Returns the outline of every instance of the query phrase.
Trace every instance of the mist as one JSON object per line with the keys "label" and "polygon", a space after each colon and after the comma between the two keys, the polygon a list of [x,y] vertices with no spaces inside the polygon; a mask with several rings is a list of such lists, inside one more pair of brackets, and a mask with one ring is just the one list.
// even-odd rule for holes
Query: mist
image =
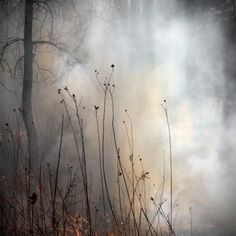
{"label": "mist", "polygon": [[[73,10],[65,7],[54,19],[55,31],[59,40],[70,48],[81,63],[70,64],[70,58],[64,55],[55,55],[50,50],[36,59],[41,63],[49,64],[61,78],[52,83],[48,81],[39,81],[34,84],[33,91],[34,111],[39,137],[40,154],[44,161],[54,163],[58,152],[61,116],[65,111],[60,103],[61,99],[56,90],[67,88],[81,103],[82,114],[86,131],[85,136],[88,160],[88,172],[94,187],[94,194],[100,191],[98,181],[98,161],[94,154],[97,149],[96,124],[94,113],[94,106],[102,107],[104,96],[99,84],[103,84],[109,77],[112,70],[111,84],[114,84],[115,122],[118,144],[127,169],[129,172],[129,148],[125,125],[129,127],[132,120],[135,167],[140,168],[140,157],[149,175],[149,195],[154,196],[160,189],[164,171],[166,179],[164,197],[170,200],[169,187],[169,151],[168,128],[163,105],[167,106],[170,125],[173,157],[174,226],[177,235],[189,235],[190,219],[190,208],[192,209],[193,235],[234,235],[236,231],[234,220],[236,218],[235,185],[236,180],[234,155],[236,150],[234,138],[235,122],[235,99],[234,94],[235,82],[230,72],[233,65],[233,54],[229,63],[228,53],[234,45],[228,41],[224,24],[216,13],[203,8],[192,12],[183,1],[110,1],[99,0],[95,1],[74,1]],[[72,134],[69,123],[65,120],[65,128],[62,152],[62,166],[75,166],[76,160]],[[116,165],[116,161],[111,133],[106,132],[106,140],[107,174],[113,183],[117,180],[112,171]],[[1,97],[1,110],[5,112],[0,121],[4,123],[12,119],[10,111],[19,104],[18,97],[12,99],[10,94],[1,88],[4,93]],[[108,111],[106,127],[110,127],[112,112]],[[73,105],[68,99],[68,105]],[[163,206],[167,211],[169,206]],[[114,71],[110,66],[114,64]]]}

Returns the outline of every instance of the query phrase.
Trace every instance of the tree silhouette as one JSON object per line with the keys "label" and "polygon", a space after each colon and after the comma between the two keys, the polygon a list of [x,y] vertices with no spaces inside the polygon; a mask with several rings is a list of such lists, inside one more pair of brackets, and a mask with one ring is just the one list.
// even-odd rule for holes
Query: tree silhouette
{"label": "tree silhouette", "polygon": [[[19,77],[23,82],[19,90],[16,86],[8,86],[9,82],[0,81],[0,85],[4,87],[11,93],[18,93],[20,89],[21,102],[19,109],[22,115],[22,118],[28,141],[29,169],[38,162],[38,147],[37,128],[35,124],[35,118],[33,113],[32,94],[33,82],[36,76],[36,69],[39,71],[43,71],[51,76],[56,77],[53,71],[42,66],[37,62],[36,58],[40,52],[39,48],[47,48],[47,50],[55,50],[61,54],[66,54],[70,61],[71,66],[81,61],[70,53],[67,47],[63,44],[57,41],[53,31],[54,23],[54,18],[57,9],[73,4],[73,1],[49,0],[28,0],[10,1],[4,0],[0,2],[2,15],[5,17],[6,26],[2,25],[3,33],[0,44],[0,60],[1,72],[4,73],[5,77],[9,77],[15,82]],[[16,24],[12,27],[11,19]],[[13,36],[8,31],[14,31]],[[9,33],[11,36],[7,37]]]}

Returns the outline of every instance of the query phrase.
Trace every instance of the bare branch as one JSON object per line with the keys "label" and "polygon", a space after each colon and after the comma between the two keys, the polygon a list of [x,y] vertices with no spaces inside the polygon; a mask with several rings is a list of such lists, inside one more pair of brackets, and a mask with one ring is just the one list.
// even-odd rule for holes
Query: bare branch
{"label": "bare branch", "polygon": [[67,53],[68,51],[67,47],[63,44],[61,43],[55,43],[51,41],[43,40],[37,40],[39,41],[35,41],[34,40],[33,45],[44,45],[42,44],[48,45],[53,47],[59,51],[62,52]]}
{"label": "bare branch", "polygon": [[49,6],[49,2],[39,1],[35,1],[35,3],[38,7],[39,8],[43,9],[45,12],[45,14],[43,18],[42,25],[41,23],[40,29],[39,31],[41,32],[44,26],[49,13],[51,20],[50,26],[49,37],[50,41],[52,40],[53,34],[54,22],[53,13],[53,9],[52,11],[50,4]]}
{"label": "bare branch", "polygon": [[76,63],[81,63],[81,61],[77,58],[70,54],[68,49],[64,44],[60,43],[56,43],[51,41],[43,40],[37,40],[39,41],[35,41],[34,40],[33,45],[41,45],[45,44],[46,45],[51,46],[56,49],[60,52],[62,52],[67,55],[71,57],[74,61]]}
{"label": "bare branch", "polygon": [[4,66],[5,63],[6,67],[7,65],[8,71],[11,75],[12,71],[11,73],[11,67],[8,62],[4,59],[3,58],[0,60],[0,64],[3,70],[7,71]]}
{"label": "bare branch", "polygon": [[17,68],[20,67],[22,61],[24,57],[25,56],[21,56],[21,57],[17,59],[16,64],[15,62],[14,73],[13,78],[16,78]]}
{"label": "bare branch", "polygon": [[0,85],[4,88],[9,92],[13,94],[15,94],[15,92],[8,88],[4,83],[0,81]]}
{"label": "bare branch", "polygon": [[6,15],[10,15],[10,14],[14,13],[15,10],[20,6],[23,1],[24,0],[21,0],[15,4],[11,9],[8,9],[10,10],[6,12]]}
{"label": "bare branch", "polygon": [[5,52],[8,48],[9,47],[14,44],[19,42],[23,42],[24,40],[21,38],[13,38],[15,39],[8,40],[2,47],[0,54],[0,61],[3,59]]}

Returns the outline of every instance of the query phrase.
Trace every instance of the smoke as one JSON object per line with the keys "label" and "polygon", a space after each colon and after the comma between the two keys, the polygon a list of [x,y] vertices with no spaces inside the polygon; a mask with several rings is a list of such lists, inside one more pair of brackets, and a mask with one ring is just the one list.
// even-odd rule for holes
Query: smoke
{"label": "smoke", "polygon": [[[114,95],[118,143],[123,156],[128,159],[128,142],[123,121],[129,125],[129,118],[126,113],[131,117],[134,135],[134,146],[137,169],[139,157],[145,164],[145,169],[150,172],[150,195],[154,195],[160,188],[163,172],[163,165],[165,161],[166,183],[165,198],[169,199],[169,149],[167,124],[162,104],[167,101],[171,132],[173,157],[174,197],[176,201],[175,211],[176,216],[175,225],[177,232],[185,235],[189,232],[190,218],[189,208],[192,207],[194,235],[232,235],[236,232],[234,224],[235,214],[234,183],[236,178],[234,161],[235,143],[233,138],[235,126],[233,111],[225,117],[225,110],[231,91],[227,83],[228,75],[225,71],[226,43],[221,23],[213,13],[202,11],[190,15],[178,1],[99,1],[78,1],[74,6],[74,12],[66,8],[55,17],[55,31],[59,31],[57,38],[68,46],[82,63],[78,65],[69,65],[70,59],[65,56],[47,58],[48,53],[37,60],[52,63],[57,72],[57,76],[63,74],[60,80],[53,84],[35,85],[34,92],[35,113],[41,139],[40,147],[45,147],[41,154],[48,161],[53,161],[57,154],[61,116],[64,110],[56,93],[57,89],[67,86],[81,101],[81,107],[85,106],[83,113],[85,124],[89,171],[96,183],[98,160],[94,155],[97,151],[96,127],[93,106],[103,106],[103,92],[99,85],[94,71],[98,70],[98,80],[102,83],[111,72],[110,64],[115,65],[111,83],[116,86]],[[67,121],[63,148],[64,164],[73,165],[76,159],[73,137]],[[107,132],[107,156],[114,152],[113,142]],[[111,156],[107,164],[108,169],[115,165],[115,157]],[[111,171],[107,174],[115,181]],[[67,65],[66,73],[64,69],[63,64]]]}
{"label": "smoke", "polygon": [[[225,90],[226,83],[224,71],[225,40],[220,24],[214,14],[205,12],[189,15],[173,1],[166,1],[130,4],[120,8],[113,2],[96,1],[96,15],[92,20],[86,33],[83,47],[89,58],[88,62],[80,69],[74,68],[68,79],[68,85],[73,84],[74,91],[81,91],[90,102],[95,96],[98,103],[102,100],[94,89],[94,69],[97,69],[102,78],[109,74],[109,66],[115,63],[115,72],[112,79],[116,86],[115,98],[117,127],[122,130],[122,120],[128,120],[123,109],[128,109],[134,128],[134,140],[136,159],[140,155],[145,162],[146,167],[150,174],[153,187],[150,191],[153,195],[161,181],[163,161],[163,154],[166,162],[167,185],[169,181],[168,172],[168,146],[167,125],[162,107],[163,99],[167,100],[172,135],[174,166],[174,187],[178,205],[176,209],[176,228],[181,232],[187,231],[189,227],[189,207],[192,207],[194,223],[194,234],[199,235],[230,235],[234,227],[231,223],[233,218],[231,207],[233,192],[226,191],[227,181],[235,181],[233,174],[229,172],[226,158],[222,158],[222,152],[223,146],[222,133],[226,133],[231,138],[230,129],[225,127],[223,118]],[[120,141],[121,150],[127,151],[127,141]],[[81,74],[81,69],[88,75],[87,79],[78,78]],[[164,196],[168,198],[168,185]],[[125,136],[125,132],[120,130],[120,136]],[[227,144],[232,148],[231,142]],[[221,226],[225,224],[225,229]]]}

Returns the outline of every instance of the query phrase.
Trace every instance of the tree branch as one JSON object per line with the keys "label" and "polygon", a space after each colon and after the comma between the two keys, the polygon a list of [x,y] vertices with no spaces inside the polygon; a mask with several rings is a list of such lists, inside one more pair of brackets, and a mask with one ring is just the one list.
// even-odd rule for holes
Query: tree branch
{"label": "tree branch", "polygon": [[15,92],[8,88],[4,83],[0,81],[0,85],[4,88],[9,92],[13,94],[15,94]]}
{"label": "tree branch", "polygon": [[13,38],[15,39],[8,40],[2,47],[0,54],[0,62],[4,56],[5,52],[8,48],[9,47],[14,44],[19,42],[23,42],[24,40],[21,38]]}
{"label": "tree branch", "polygon": [[55,43],[51,41],[43,40],[39,40],[37,41],[33,41],[33,45],[41,45],[45,44],[53,47],[59,51],[62,52],[67,53],[68,51],[67,47],[63,44],[61,43]]}
{"label": "tree branch", "polygon": [[70,54],[68,49],[64,44],[60,43],[56,43],[51,41],[43,40],[39,40],[37,41],[33,41],[33,45],[41,45],[45,44],[46,45],[51,46],[56,49],[60,52],[62,52],[67,55],[71,57],[76,63],[81,63],[81,61],[77,58]]}

